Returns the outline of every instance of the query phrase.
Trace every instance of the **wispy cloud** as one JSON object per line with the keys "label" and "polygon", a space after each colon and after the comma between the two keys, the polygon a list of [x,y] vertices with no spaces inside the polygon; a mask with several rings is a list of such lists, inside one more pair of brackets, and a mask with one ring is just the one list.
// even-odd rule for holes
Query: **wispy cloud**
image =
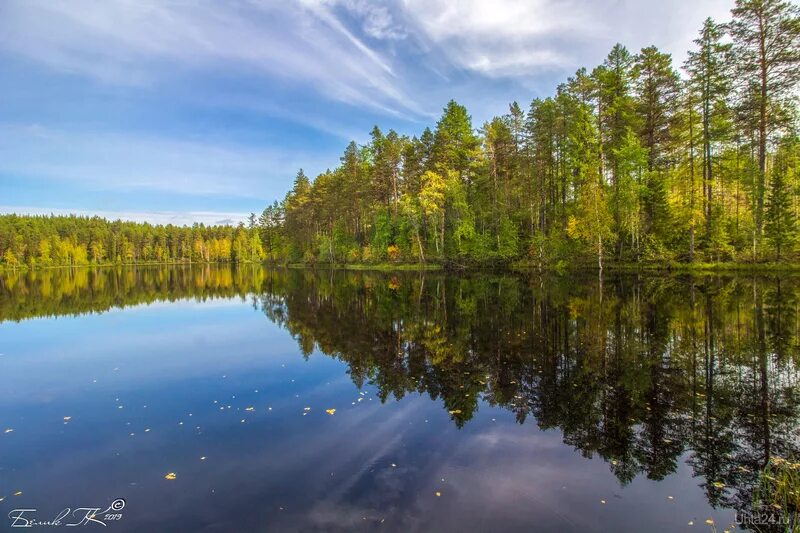
{"label": "wispy cloud", "polygon": [[277,197],[300,166],[317,166],[317,158],[311,153],[293,151],[283,148],[230,146],[218,141],[208,142],[132,134],[80,133],[61,131],[34,125],[0,126],[0,173],[19,177],[64,182],[97,190],[118,192],[149,191],[187,195],[223,195],[247,198],[262,198]]}
{"label": "wispy cloud", "polygon": [[225,4],[209,1],[164,3],[147,0],[109,0],[102,2],[83,0],[68,3],[43,0],[11,0],[5,3],[0,21],[0,48],[44,63],[60,70],[89,76],[107,83],[151,85],[187,69],[240,69],[297,83],[314,83],[318,91],[333,99],[398,114],[419,112],[417,105],[399,89],[389,62],[367,46],[330,13],[324,4],[313,2],[272,2],[242,1]]}
{"label": "wispy cloud", "polygon": [[681,59],[702,20],[708,16],[725,17],[733,2],[729,0],[666,0],[655,2],[636,0],[599,1],[595,0],[504,0],[500,2],[486,2],[479,0],[452,2],[445,0],[404,0],[403,5],[416,33],[442,51],[453,64],[486,76],[524,79],[542,75],[543,71],[570,72],[582,66],[593,67],[615,42],[623,42],[635,51],[642,47],[654,44],[674,54]]}
{"label": "wispy cloud", "polygon": [[0,205],[0,213],[5,214],[30,215],[68,215],[73,214],[81,216],[97,216],[112,220],[118,220],[138,222],[147,222],[154,224],[191,225],[195,223],[202,223],[206,225],[235,225],[241,222],[246,222],[248,215],[244,213],[189,211],[128,211],[81,209],[71,209],[37,206],[8,206]]}

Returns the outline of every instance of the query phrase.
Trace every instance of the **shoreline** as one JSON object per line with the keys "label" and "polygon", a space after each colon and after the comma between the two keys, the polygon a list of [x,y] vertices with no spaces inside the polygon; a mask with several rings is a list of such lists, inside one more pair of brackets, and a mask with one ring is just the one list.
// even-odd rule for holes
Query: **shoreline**
{"label": "shoreline", "polygon": [[[13,268],[0,264],[0,274],[61,269],[168,267],[232,267],[257,266],[273,268],[393,272],[423,271],[450,272],[488,272],[509,271],[523,273],[535,272],[565,275],[572,273],[601,273],[595,264],[574,264],[568,267],[556,265],[541,266],[521,262],[474,264],[455,264],[448,262],[412,263],[308,263],[296,262],[292,263],[256,262],[170,262],[109,263],[76,265],[23,265]],[[644,272],[649,273],[774,273],[780,272],[800,273],[800,263],[778,263],[774,262],[754,263],[725,262],[721,263],[683,263],[676,262],[663,264],[649,263],[607,263],[601,272],[615,273],[621,272],[630,273]]]}

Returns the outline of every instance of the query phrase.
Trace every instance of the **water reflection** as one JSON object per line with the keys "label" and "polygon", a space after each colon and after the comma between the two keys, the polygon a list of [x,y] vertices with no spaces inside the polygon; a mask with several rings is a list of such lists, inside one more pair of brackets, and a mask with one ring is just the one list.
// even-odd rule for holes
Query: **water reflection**
{"label": "water reflection", "polygon": [[270,320],[292,334],[305,357],[317,350],[345,363],[355,386],[372,385],[383,402],[419,393],[440,404],[457,428],[466,427],[484,404],[513,412],[519,424],[537,424],[540,429],[558,429],[564,444],[589,457],[600,456],[623,486],[641,474],[652,480],[662,480],[688,462],[710,505],[749,510],[759,474],[772,456],[800,458],[798,411],[798,294],[800,281],[784,277],[619,277],[606,280],[486,274],[455,277],[429,273],[380,274],[363,272],[206,268],[103,270],[52,270],[12,274],[0,278],[0,321],[89,313],[162,300],[244,297]]}

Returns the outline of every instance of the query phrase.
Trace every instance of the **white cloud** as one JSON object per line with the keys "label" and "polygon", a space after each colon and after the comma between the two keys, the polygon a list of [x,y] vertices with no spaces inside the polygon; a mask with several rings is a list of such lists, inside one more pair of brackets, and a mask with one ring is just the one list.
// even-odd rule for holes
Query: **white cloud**
{"label": "white cloud", "polygon": [[202,223],[208,225],[235,225],[241,222],[246,222],[249,214],[230,212],[200,211],[130,211],[100,210],[65,208],[54,208],[35,206],[8,206],[0,205],[0,213],[5,214],[30,215],[60,215],[97,216],[110,220],[118,220],[138,222],[147,222],[154,224],[191,225],[195,223]]}
{"label": "white cloud", "polygon": [[22,55],[61,70],[88,76],[110,83],[150,85],[188,69],[206,72],[241,69],[242,73],[283,80],[343,102],[393,116],[427,118],[432,104],[424,98],[448,77],[447,69],[460,69],[485,77],[529,82],[548,73],[561,77],[553,85],[578,68],[597,65],[617,40],[635,51],[652,43],[672,53],[680,64],[704,17],[726,18],[734,0],[457,0],[240,0],[228,3],[199,0],[195,2],[158,2],[154,0],[122,0],[54,2],[49,0],[7,0],[0,18],[0,49]]}
{"label": "white cloud", "polygon": [[[59,70],[86,75],[104,82],[120,84],[153,85],[177,71],[188,69],[243,69],[250,74],[260,74],[314,87],[329,98],[394,114],[420,113],[416,104],[399,89],[390,64],[353,34],[322,4],[312,2],[242,1],[224,4],[210,1],[186,2],[156,2],[152,0],[124,0],[53,2],[46,0],[11,0],[5,3],[0,21],[0,48],[44,63]],[[374,15],[375,31],[380,31],[378,20]]]}
{"label": "white cloud", "polygon": [[678,64],[682,60],[703,20],[709,16],[724,20],[733,4],[733,0],[666,0],[658,1],[624,0],[502,0],[488,2],[481,0],[402,0],[406,17],[412,27],[410,31],[429,44],[431,49],[441,51],[454,66],[490,77],[528,79],[541,75],[543,70],[562,70],[569,73],[583,66],[590,68],[599,63],[614,43],[621,42],[634,52],[645,46],[653,44],[673,54]]}
{"label": "white cloud", "polygon": [[81,133],[60,131],[36,125],[23,126],[0,126],[0,172],[8,176],[56,181],[85,186],[97,191],[151,191],[189,195],[223,195],[242,198],[266,198],[282,196],[285,186],[300,167],[323,168],[319,155],[267,147],[247,148],[216,142],[120,134]]}
{"label": "white cloud", "polygon": [[333,6],[341,6],[361,21],[363,31],[367,36],[377,39],[387,39],[392,40],[405,38],[407,34],[402,24],[398,22],[392,12],[392,3],[385,0],[321,0],[327,4]]}

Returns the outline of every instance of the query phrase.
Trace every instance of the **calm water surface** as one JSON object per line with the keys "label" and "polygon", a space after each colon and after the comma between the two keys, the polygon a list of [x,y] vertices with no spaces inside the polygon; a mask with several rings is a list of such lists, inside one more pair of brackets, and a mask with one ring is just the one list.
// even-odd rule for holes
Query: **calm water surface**
{"label": "calm water surface", "polygon": [[736,510],[750,506],[757,473],[771,455],[800,456],[798,404],[799,279],[750,277],[616,277],[577,279],[506,275],[389,274],[199,267],[163,269],[53,270],[0,276],[0,531],[10,527],[13,509],[37,509],[25,516],[48,521],[67,508],[107,508],[120,497],[126,503],[107,531],[700,531],[732,529]]}

